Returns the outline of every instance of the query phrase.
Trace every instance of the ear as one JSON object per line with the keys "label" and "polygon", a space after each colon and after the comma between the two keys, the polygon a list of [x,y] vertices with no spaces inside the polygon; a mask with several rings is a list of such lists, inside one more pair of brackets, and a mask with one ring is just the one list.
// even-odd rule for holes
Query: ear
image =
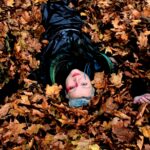
{"label": "ear", "polygon": [[69,96],[67,92],[65,90],[65,95],[67,96],[65,96],[68,100],[69,98]]}

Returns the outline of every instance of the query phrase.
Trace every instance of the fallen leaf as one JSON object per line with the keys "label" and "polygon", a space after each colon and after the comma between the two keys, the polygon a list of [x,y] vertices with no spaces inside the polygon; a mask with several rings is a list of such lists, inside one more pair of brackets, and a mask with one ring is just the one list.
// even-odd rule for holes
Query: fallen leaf
{"label": "fallen leaf", "polygon": [[119,74],[113,73],[112,73],[110,78],[109,79],[110,81],[115,87],[120,88],[122,85],[122,81],[123,73],[121,72],[117,73]]}
{"label": "fallen leaf", "polygon": [[139,112],[138,110],[139,114],[138,112],[136,119],[138,119],[142,117],[145,111],[148,104],[149,103],[145,103],[141,104],[141,106],[139,108]]}
{"label": "fallen leaf", "polygon": [[72,144],[76,146],[77,147],[73,150],[80,150],[84,149],[85,150],[89,150],[89,146],[91,145],[92,139],[86,139],[82,137],[82,138],[79,139],[81,140],[73,141],[72,140]]}
{"label": "fallen leaf", "polygon": [[96,74],[95,72],[94,79],[92,82],[93,85],[94,83],[94,87],[97,89],[100,89],[105,87],[106,85],[106,80],[104,72],[97,72]]}
{"label": "fallen leaf", "polygon": [[46,88],[46,95],[49,97],[54,98],[58,98],[59,96],[60,91],[62,90],[62,86],[60,84],[59,86],[56,84],[52,85],[53,86],[47,85]]}
{"label": "fallen leaf", "polygon": [[4,0],[5,4],[10,7],[14,7],[14,0]]}
{"label": "fallen leaf", "polygon": [[102,149],[98,146],[100,145],[94,144],[89,146],[89,150],[100,150]]}
{"label": "fallen leaf", "polygon": [[0,110],[0,118],[5,117],[10,109],[12,105],[10,104],[12,103],[7,103],[1,107]]}
{"label": "fallen leaf", "polygon": [[131,120],[131,117],[130,117],[122,112],[115,110],[114,109],[113,114],[117,117],[118,117],[122,119],[127,119]]}
{"label": "fallen leaf", "polygon": [[36,134],[40,131],[38,130],[42,128],[43,129],[44,128],[43,125],[37,124],[32,124],[31,126],[27,128],[26,133],[30,135],[35,134]]}
{"label": "fallen leaf", "polygon": [[127,143],[131,142],[134,137],[135,134],[133,130],[123,126],[123,122],[119,122],[116,124],[112,124],[112,133],[116,135],[118,141],[124,142],[128,142]]}
{"label": "fallen leaf", "polygon": [[101,105],[100,110],[100,114],[101,114],[105,112],[106,113],[112,114],[112,112],[118,108],[118,105],[116,103],[115,104],[113,99],[114,98],[111,97],[107,98],[107,99],[105,103]]}
{"label": "fallen leaf", "polygon": [[139,129],[142,133],[144,136],[144,137],[149,138],[150,138],[150,126],[149,125],[145,125],[147,126],[139,127]]}
{"label": "fallen leaf", "polygon": [[147,47],[148,43],[148,37],[142,32],[140,32],[140,35],[138,37],[138,43],[140,48],[143,48]]}
{"label": "fallen leaf", "polygon": [[30,103],[29,99],[27,95],[21,95],[21,103],[23,104],[30,105]]}
{"label": "fallen leaf", "polygon": [[139,136],[139,139],[137,141],[137,145],[139,149],[140,150],[142,150],[143,145],[144,141],[144,136]]}
{"label": "fallen leaf", "polygon": [[150,144],[144,144],[143,149],[144,150],[150,150]]}

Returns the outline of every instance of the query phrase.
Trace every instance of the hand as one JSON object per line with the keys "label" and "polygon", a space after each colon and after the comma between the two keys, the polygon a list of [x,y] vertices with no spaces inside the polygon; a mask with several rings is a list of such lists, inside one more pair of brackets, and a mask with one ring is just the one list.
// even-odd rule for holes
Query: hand
{"label": "hand", "polygon": [[138,96],[134,97],[134,99],[133,103],[138,104],[146,103],[150,104],[150,93],[148,93]]}

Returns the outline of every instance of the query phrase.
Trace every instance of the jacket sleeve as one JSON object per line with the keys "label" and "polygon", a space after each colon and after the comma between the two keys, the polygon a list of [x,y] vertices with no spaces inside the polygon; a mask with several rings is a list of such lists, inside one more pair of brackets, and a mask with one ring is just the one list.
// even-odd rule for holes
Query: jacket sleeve
{"label": "jacket sleeve", "polygon": [[150,81],[140,78],[136,78],[132,80],[131,91],[130,91],[132,96],[134,97],[137,96],[147,93],[149,93],[150,91],[149,86],[150,88]]}

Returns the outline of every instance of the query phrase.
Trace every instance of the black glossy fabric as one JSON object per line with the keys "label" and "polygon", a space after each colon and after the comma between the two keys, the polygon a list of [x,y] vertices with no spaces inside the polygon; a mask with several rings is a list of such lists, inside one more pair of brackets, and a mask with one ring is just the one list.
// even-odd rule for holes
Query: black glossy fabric
{"label": "black glossy fabric", "polygon": [[[46,4],[43,4],[42,9],[42,22],[44,27],[46,31],[42,36],[49,41],[49,44],[43,49],[42,54],[41,64],[42,72],[43,73],[42,77],[45,82],[53,83],[55,82],[63,84],[67,75],[72,69],[77,68],[83,71],[92,77],[94,72],[102,69],[111,71],[110,65],[111,65],[109,58],[105,55],[103,55],[99,52],[99,48],[92,43],[90,38],[85,34],[81,30],[82,26],[84,22],[81,18],[79,12],[73,8],[68,8],[68,0],[60,1],[53,1],[49,0]],[[77,4],[77,0],[74,0],[73,3]]]}

